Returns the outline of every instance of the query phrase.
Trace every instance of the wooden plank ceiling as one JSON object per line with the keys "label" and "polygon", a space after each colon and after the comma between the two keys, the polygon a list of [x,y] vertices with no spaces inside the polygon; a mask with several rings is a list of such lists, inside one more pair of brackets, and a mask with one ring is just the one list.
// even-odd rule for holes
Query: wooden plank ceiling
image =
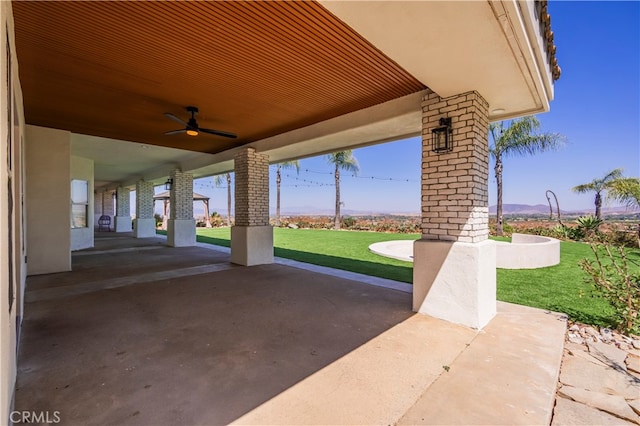
{"label": "wooden plank ceiling", "polygon": [[[13,1],[16,43],[27,123],[92,135],[204,152],[214,153],[384,102],[424,89],[423,85],[317,3],[280,1],[225,2],[93,1],[37,2]],[[186,119],[186,105],[195,105],[201,109],[197,118],[200,126],[239,134],[236,140],[202,134],[196,137],[181,135],[165,136],[164,132],[181,128],[178,124],[166,118],[162,113],[169,112]]]}

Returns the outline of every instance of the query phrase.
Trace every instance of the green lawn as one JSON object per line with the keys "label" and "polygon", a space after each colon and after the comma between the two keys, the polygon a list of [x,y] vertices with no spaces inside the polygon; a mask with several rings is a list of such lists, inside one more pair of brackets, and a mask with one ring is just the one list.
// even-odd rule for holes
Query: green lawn
{"label": "green lawn", "polygon": [[[612,318],[613,311],[606,301],[594,296],[591,285],[584,280],[585,275],[577,264],[580,259],[593,256],[587,244],[572,242],[561,242],[561,264],[553,267],[529,270],[509,270],[497,269],[497,296],[498,300],[567,313],[572,320],[602,326],[612,326]],[[383,257],[369,252],[368,246],[375,242],[402,239],[419,239],[419,234],[398,234],[367,232],[274,228],[274,251],[276,256],[410,283],[412,279],[412,264]],[[230,247],[230,228],[205,229],[197,228],[197,241]],[[629,259],[640,265],[640,250],[629,250]]]}
{"label": "green lawn", "polygon": [[[405,262],[384,257],[372,253],[367,249],[370,244],[383,241],[405,239],[414,240],[419,238],[419,234],[398,234],[366,232],[301,229],[274,228],[274,254],[279,257],[371,275],[409,283],[412,283],[412,263]],[[207,243],[230,247],[230,228],[197,228],[197,241]]]}

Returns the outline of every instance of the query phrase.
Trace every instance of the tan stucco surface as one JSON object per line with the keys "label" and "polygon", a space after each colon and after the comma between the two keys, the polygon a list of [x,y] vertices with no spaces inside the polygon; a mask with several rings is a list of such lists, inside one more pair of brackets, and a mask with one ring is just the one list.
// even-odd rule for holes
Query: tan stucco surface
{"label": "tan stucco surface", "polygon": [[33,126],[26,126],[26,201],[28,227],[27,234],[27,270],[29,275],[67,271],[71,269],[70,197],[70,173],[71,167],[70,132]]}
{"label": "tan stucco surface", "polygon": [[[0,6],[0,59],[0,108],[2,124],[0,128],[0,422],[5,423],[8,418],[14,391],[16,373],[18,329],[23,313],[23,296],[26,273],[24,258],[25,242],[23,238],[24,226],[24,207],[21,202],[21,195],[24,184],[23,154],[20,149],[24,128],[24,114],[14,36],[14,27],[11,2],[1,1]],[[13,302],[9,310],[9,285],[13,286]],[[8,74],[8,64],[6,57],[10,57],[11,69],[11,79]],[[9,106],[7,87],[11,88],[12,101]],[[12,198],[12,214],[9,214],[9,202]],[[6,126],[8,118],[13,124]],[[10,56],[7,51],[7,45],[11,51]],[[12,142],[9,147],[6,142]]]}
{"label": "tan stucco surface", "polygon": [[553,266],[560,263],[560,241],[553,238],[535,235],[513,233],[511,242],[496,241],[496,267],[506,269],[532,269]]}

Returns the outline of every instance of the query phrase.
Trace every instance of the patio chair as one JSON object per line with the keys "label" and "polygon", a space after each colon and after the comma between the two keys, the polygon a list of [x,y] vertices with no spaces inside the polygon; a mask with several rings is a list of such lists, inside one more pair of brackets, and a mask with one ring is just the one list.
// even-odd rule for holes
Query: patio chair
{"label": "patio chair", "polygon": [[99,232],[105,230],[110,232],[111,231],[110,227],[111,221],[111,217],[106,215],[101,215],[98,221],[99,228],[98,229]]}

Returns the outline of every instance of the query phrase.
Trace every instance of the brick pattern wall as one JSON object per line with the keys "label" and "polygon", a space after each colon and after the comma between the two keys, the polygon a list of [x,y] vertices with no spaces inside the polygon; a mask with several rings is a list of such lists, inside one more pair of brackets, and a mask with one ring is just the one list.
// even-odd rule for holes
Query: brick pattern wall
{"label": "brick pattern wall", "polygon": [[170,218],[178,220],[190,220],[194,218],[193,211],[193,175],[189,173],[184,173],[178,170],[176,170],[171,173],[170,177],[173,181],[170,193]]}
{"label": "brick pattern wall", "polygon": [[235,224],[238,226],[264,226],[269,225],[269,169],[268,156],[264,154],[257,154],[253,148],[247,148],[234,156],[235,186]]}
{"label": "brick pattern wall", "polygon": [[101,215],[103,214],[102,207],[103,201],[102,203],[103,197],[103,192],[99,192],[101,193],[95,193],[94,198],[94,214],[97,215]]}
{"label": "brick pattern wall", "polygon": [[[422,143],[422,239],[468,242],[479,242],[488,239],[488,104],[477,92],[473,91],[446,98],[441,98],[433,92],[426,95],[422,100],[423,120]],[[451,117],[453,132],[453,151],[441,155],[431,151],[432,129],[438,126],[440,117]]]}
{"label": "brick pattern wall", "polygon": [[111,216],[115,216],[115,214],[113,198],[114,191],[106,191],[102,193],[102,204],[103,210],[102,214],[104,215]]}
{"label": "brick pattern wall", "polygon": [[130,191],[128,188],[118,187],[116,193],[116,206],[117,216],[124,217],[130,216]]}
{"label": "brick pattern wall", "polygon": [[136,218],[141,219],[149,219],[154,217],[154,202],[153,198],[154,194],[154,187],[152,182],[141,181],[136,182]]}

